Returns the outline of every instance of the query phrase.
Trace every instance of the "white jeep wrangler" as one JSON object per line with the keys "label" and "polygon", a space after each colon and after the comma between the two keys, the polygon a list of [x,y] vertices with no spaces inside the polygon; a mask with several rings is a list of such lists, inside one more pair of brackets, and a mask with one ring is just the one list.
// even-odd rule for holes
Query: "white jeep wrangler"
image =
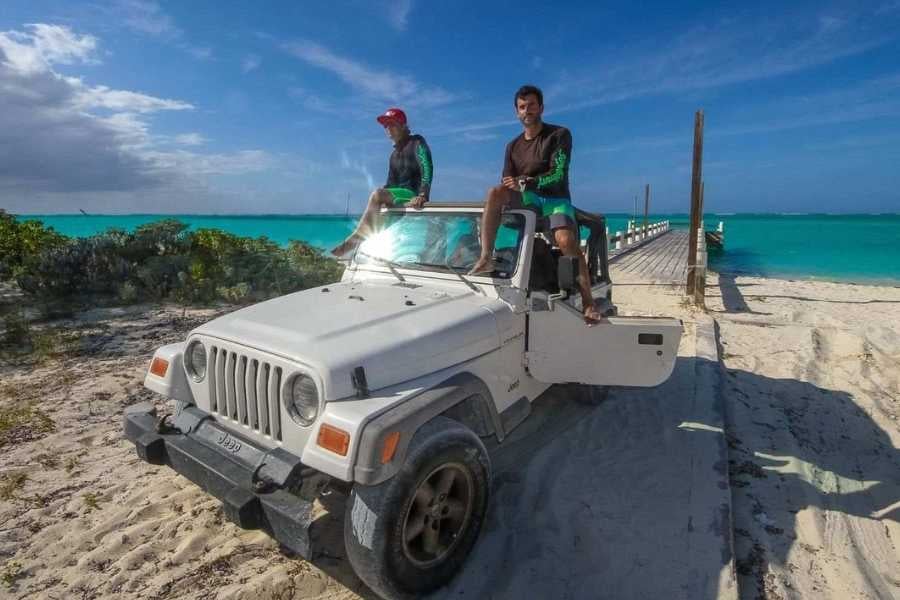
{"label": "white jeep wrangler", "polygon": [[144,385],[174,402],[173,414],[159,417],[150,403],[132,406],[125,414],[125,433],[143,460],[172,467],[222,501],[227,517],[241,527],[265,529],[284,546],[310,559],[312,552],[309,531],[315,497],[330,479],[351,486],[343,523],[347,556],[359,577],[382,597],[413,597],[445,584],[459,569],[476,540],[487,510],[491,484],[491,462],[482,440],[494,436],[498,444],[529,415],[532,401],[553,384],[656,386],[672,374],[683,324],[672,318],[615,317],[607,266],[607,242],[603,217],[577,212],[598,307],[609,320],[588,328],[583,320],[576,288],[577,261],[560,256],[536,230],[536,216],[527,210],[504,212],[494,257],[499,268],[490,276],[465,276],[479,254],[480,205],[430,204],[424,210],[396,209],[382,213],[382,231],[361,244],[339,283],[294,293],[239,310],[198,327],[181,343],[165,346],[156,351]]}

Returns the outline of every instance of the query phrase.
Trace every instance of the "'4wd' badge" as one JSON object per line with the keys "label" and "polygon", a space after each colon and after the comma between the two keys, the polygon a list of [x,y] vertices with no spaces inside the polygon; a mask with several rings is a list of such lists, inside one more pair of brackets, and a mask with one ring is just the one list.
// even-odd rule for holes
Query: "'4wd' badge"
{"label": "'4wd' badge", "polygon": [[241,443],[226,433],[221,434],[216,441],[217,444],[223,447],[227,450],[233,453],[238,453],[241,448]]}

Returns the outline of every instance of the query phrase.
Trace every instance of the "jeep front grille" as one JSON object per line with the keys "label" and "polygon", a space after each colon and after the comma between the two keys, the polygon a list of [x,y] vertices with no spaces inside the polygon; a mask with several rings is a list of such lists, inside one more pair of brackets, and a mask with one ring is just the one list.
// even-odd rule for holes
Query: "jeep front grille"
{"label": "jeep front grille", "polygon": [[280,419],[282,368],[263,361],[234,352],[221,347],[212,346],[210,350],[210,362],[208,371],[211,375],[209,385],[210,410],[215,414],[251,428],[278,441],[282,441],[282,432]]}

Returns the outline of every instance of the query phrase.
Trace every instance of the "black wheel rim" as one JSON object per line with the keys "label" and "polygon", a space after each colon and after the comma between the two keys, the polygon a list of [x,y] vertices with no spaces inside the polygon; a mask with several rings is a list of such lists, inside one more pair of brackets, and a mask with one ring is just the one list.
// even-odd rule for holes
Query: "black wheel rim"
{"label": "black wheel rim", "polygon": [[405,517],[402,530],[403,549],[406,556],[412,563],[422,568],[431,567],[443,561],[458,544],[469,524],[474,504],[474,483],[472,475],[468,468],[458,463],[446,463],[435,469],[419,483]]}

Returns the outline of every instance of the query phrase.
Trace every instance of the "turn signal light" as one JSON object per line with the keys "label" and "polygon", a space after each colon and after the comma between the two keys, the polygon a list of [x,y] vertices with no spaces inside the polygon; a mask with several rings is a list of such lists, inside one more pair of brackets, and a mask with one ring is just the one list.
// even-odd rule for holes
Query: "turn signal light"
{"label": "turn signal light", "polygon": [[169,364],[167,360],[157,357],[153,358],[150,368],[150,372],[157,377],[164,378],[166,375]]}
{"label": "turn signal light", "polygon": [[385,439],[383,446],[381,458],[382,464],[386,464],[392,460],[396,451],[400,438],[400,432],[391,432]]}
{"label": "turn signal light", "polygon": [[317,444],[321,447],[331,451],[339,455],[346,456],[349,448],[350,441],[350,437],[349,433],[330,425],[323,423],[320,427],[317,439]]}

